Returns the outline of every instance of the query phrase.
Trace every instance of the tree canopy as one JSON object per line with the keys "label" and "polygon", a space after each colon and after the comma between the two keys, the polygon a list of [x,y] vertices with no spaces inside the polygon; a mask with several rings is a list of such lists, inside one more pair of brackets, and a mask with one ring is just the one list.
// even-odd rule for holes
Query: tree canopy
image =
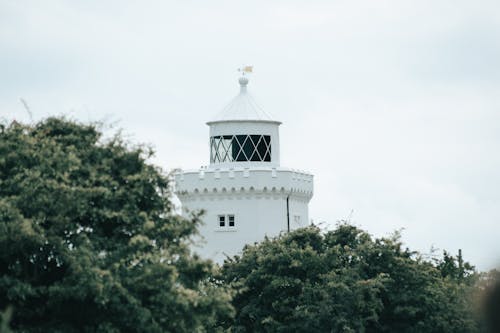
{"label": "tree canopy", "polygon": [[471,265],[465,264],[458,267],[457,258],[447,255],[436,263],[422,258],[419,254],[403,248],[398,236],[375,239],[365,232],[351,225],[341,223],[335,230],[323,233],[316,227],[301,229],[254,245],[246,246],[241,256],[226,260],[223,267],[223,279],[237,290],[233,302],[237,312],[233,323],[235,332],[462,332],[476,332],[479,327],[471,309],[470,298],[476,276]]}
{"label": "tree canopy", "polygon": [[161,169],[148,162],[153,153],[149,148],[128,144],[119,133],[105,140],[98,125],[80,123],[62,118],[49,118],[32,125],[18,124],[0,125],[0,333],[13,332],[367,332],[478,332],[483,328],[472,310],[479,291],[492,290],[484,300],[487,329],[494,333],[499,326],[500,273],[480,274],[461,257],[445,252],[441,258],[427,257],[404,248],[397,233],[391,237],[375,238],[351,224],[340,223],[334,230],[325,232],[314,226],[298,230],[246,246],[241,255],[226,260],[222,268],[190,252],[190,241],[197,232],[201,211],[185,219],[173,213],[169,177]]}
{"label": "tree canopy", "polygon": [[82,124],[59,118],[49,118],[32,126],[15,123],[0,128],[0,311],[10,305],[13,310],[11,325],[14,330],[29,332],[192,332],[213,331],[217,322],[232,315],[229,291],[212,280],[214,265],[190,254],[189,239],[196,231],[199,220],[197,216],[187,219],[172,214],[168,177],[158,168],[146,162],[152,153],[148,148],[130,146],[119,134],[108,140],[103,140],[98,126]]}

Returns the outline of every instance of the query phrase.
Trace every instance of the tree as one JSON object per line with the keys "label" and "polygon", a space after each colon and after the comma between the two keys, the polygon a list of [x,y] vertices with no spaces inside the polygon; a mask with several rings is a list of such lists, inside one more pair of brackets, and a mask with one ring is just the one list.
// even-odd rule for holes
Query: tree
{"label": "tree", "polygon": [[447,277],[458,282],[463,283],[470,285],[475,283],[477,279],[477,275],[473,266],[468,263],[463,261],[462,252],[460,249],[456,258],[446,251],[443,251],[443,255],[442,259],[437,261],[436,266],[440,271],[443,277]]}
{"label": "tree", "polygon": [[495,333],[500,332],[500,270],[494,269],[487,272],[482,272],[480,275],[479,282],[477,288],[479,293],[475,294],[477,298],[476,302],[480,311],[479,313],[484,327],[482,332],[488,332]]}
{"label": "tree", "polygon": [[196,214],[187,220],[172,213],[168,177],[146,161],[153,154],[149,148],[130,146],[119,134],[106,141],[96,125],[86,125],[60,118],[50,118],[33,125],[12,124],[0,126],[0,310],[12,305],[13,313],[10,324],[13,329],[25,332],[198,332],[216,330],[216,322],[223,322],[232,315],[229,291],[211,278],[215,269],[212,263],[189,253],[189,240],[200,222]]}
{"label": "tree", "polygon": [[236,312],[233,325],[236,332],[264,331],[269,332],[475,332],[478,328],[468,302],[468,288],[452,279],[442,276],[441,271],[429,261],[424,261],[419,254],[403,248],[398,234],[388,238],[373,239],[369,234],[349,224],[339,224],[335,230],[323,233],[316,227],[299,230],[257,244],[246,246],[241,255],[225,261],[221,277],[236,290],[233,302]]}
{"label": "tree", "polygon": [[10,318],[12,314],[12,309],[13,308],[9,307],[2,312],[0,312],[0,333],[10,333],[12,332],[9,327],[10,319]]}

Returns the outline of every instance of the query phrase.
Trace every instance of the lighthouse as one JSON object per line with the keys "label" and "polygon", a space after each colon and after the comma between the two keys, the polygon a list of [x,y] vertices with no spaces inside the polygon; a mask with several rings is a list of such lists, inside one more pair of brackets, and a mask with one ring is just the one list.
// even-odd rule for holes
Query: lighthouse
{"label": "lighthouse", "polygon": [[175,193],[181,202],[183,214],[201,210],[205,212],[202,216],[203,223],[199,230],[201,238],[196,243],[194,250],[202,256],[220,263],[227,257],[239,254],[245,245],[263,240],[265,236],[272,237],[291,230],[309,225],[308,205],[313,193],[313,175],[306,172],[280,166],[280,149],[279,128],[281,123],[260,107],[248,91],[249,79],[247,73],[251,71],[251,67],[243,67],[242,74],[238,81],[240,90],[238,95],[216,116],[206,123],[209,127],[209,165],[196,170],[181,170],[175,176]]}

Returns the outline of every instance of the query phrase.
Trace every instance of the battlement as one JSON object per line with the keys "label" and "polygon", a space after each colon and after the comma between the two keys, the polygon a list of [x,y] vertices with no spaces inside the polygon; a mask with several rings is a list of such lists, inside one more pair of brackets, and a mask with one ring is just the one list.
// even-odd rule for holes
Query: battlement
{"label": "battlement", "polygon": [[198,170],[180,171],[175,176],[175,190],[176,194],[183,197],[187,197],[195,195],[232,195],[253,193],[258,194],[283,194],[310,199],[313,193],[313,175],[304,171],[284,168],[263,167],[261,168],[201,168]]}

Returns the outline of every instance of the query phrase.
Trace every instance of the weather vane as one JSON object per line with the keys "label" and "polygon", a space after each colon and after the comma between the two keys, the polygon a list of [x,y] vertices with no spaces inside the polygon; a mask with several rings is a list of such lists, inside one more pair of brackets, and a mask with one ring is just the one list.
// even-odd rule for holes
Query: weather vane
{"label": "weather vane", "polygon": [[249,65],[243,65],[242,67],[238,68],[238,71],[242,73],[243,77],[244,76],[248,73],[252,73],[253,71],[253,66]]}

